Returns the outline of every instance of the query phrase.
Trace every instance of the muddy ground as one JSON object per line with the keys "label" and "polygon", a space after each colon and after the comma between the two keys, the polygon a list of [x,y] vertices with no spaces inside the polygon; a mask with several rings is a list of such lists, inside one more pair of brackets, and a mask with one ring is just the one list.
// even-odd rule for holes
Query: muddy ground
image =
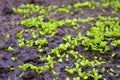
{"label": "muddy ground", "polygon": [[[0,80],[51,80],[55,77],[49,71],[42,74],[37,74],[33,71],[29,71],[25,72],[22,78],[19,78],[19,76],[21,72],[21,70],[19,70],[18,66],[24,63],[30,63],[37,64],[41,64],[41,63],[38,56],[37,58],[35,55],[36,54],[36,50],[33,46],[30,50],[29,48],[21,49],[18,46],[17,39],[15,36],[15,35],[18,31],[22,30],[22,26],[20,25],[9,25],[11,21],[12,22],[17,22],[22,20],[22,16],[13,12],[12,8],[24,3],[30,3],[48,6],[48,5],[55,4],[53,5],[58,5],[65,4],[63,5],[72,4],[77,1],[87,1],[85,0],[0,0]],[[73,37],[77,35],[78,32],[81,32],[84,36],[86,32],[86,31],[90,29],[91,25],[88,23],[85,24],[79,24],[83,27],[81,27],[77,30],[64,26],[66,27],[58,28],[57,30],[57,34],[52,38],[48,40],[49,42],[49,47],[54,48],[58,46],[59,44],[63,43],[62,37],[66,34],[69,34],[73,36]],[[87,8],[83,8],[84,14],[82,14],[79,12],[74,12],[76,13],[72,15],[64,14],[59,14],[55,15],[55,17],[58,21],[59,20],[66,18],[75,18],[80,17],[85,18],[89,16],[90,17],[96,17],[99,15],[106,16],[110,16],[114,17],[115,16],[120,17],[120,13],[114,14],[114,16],[111,12],[111,8],[107,9],[108,10],[104,13],[103,14],[102,9],[95,9],[95,11],[92,11]],[[120,64],[120,50],[117,48],[113,48],[110,53],[115,52],[116,54],[116,56],[112,59],[111,60],[107,54],[103,55],[99,55],[98,53],[97,56],[100,56],[106,60],[108,61],[107,66],[105,66],[106,69],[113,68],[119,75],[119,77],[112,77],[106,73],[103,76],[108,80],[120,80],[120,70],[118,70],[117,65],[118,64]],[[63,69],[66,65],[72,64],[72,60],[71,63],[67,63],[63,62],[64,63],[59,63],[56,65],[56,69],[59,73],[59,80],[65,80],[66,76],[72,76],[70,75],[66,75]],[[76,49],[81,53],[84,53],[85,56],[89,58],[90,58],[96,55],[97,54],[95,52],[88,51],[84,51],[84,48],[81,46]],[[16,49],[15,50],[14,52],[8,52],[4,50],[9,46],[11,46]],[[11,60],[11,56],[18,56],[19,60],[15,62]],[[10,34],[11,38],[10,39],[6,39],[6,35],[9,34]],[[9,67],[13,67],[16,69],[13,71],[11,71],[10,72]]]}

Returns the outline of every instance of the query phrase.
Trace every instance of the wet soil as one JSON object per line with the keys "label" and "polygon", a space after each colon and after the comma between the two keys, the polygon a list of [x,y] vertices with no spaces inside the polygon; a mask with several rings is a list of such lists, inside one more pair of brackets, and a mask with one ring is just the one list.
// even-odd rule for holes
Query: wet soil
{"label": "wet soil", "polygon": [[[17,37],[16,39],[15,35],[18,31],[22,30],[22,26],[20,25],[10,25],[10,22],[17,22],[22,20],[22,19],[21,15],[17,14],[15,14],[12,10],[12,8],[24,3],[29,3],[47,6],[50,5],[60,5],[65,4],[63,5],[72,4],[77,1],[87,1],[85,0],[0,0],[0,80],[53,80],[54,77],[51,73],[51,71],[44,72],[41,74],[37,74],[33,71],[27,70],[29,71],[25,72],[22,78],[19,78],[21,71],[18,67],[20,65],[26,63],[31,63],[37,65],[42,65],[42,63],[39,59],[39,55],[37,54],[36,49],[35,47],[29,48],[20,49],[18,46]],[[85,49],[81,46],[80,46],[76,48],[81,54],[85,55],[85,57],[90,59],[91,58],[94,56],[99,56],[106,60],[108,63],[107,62],[107,66],[105,66],[106,69],[113,68],[115,71],[119,76],[117,77],[111,77],[107,72],[103,75],[106,79],[107,80],[120,80],[120,70],[118,70],[117,65],[119,65],[120,63],[120,49],[116,47],[106,54],[102,55],[100,54],[96,54],[96,52],[86,51],[83,50]],[[60,44],[65,42],[62,39],[63,36],[67,34],[69,34],[75,37],[79,31],[80,33],[81,31],[82,35],[85,35],[86,31],[90,29],[91,25],[88,23],[84,24],[80,23],[80,27],[81,26],[78,30],[73,29],[73,28],[65,26],[57,29],[57,33],[55,36],[48,40],[49,44],[47,45],[51,48],[54,48],[58,46]],[[111,12],[111,8],[108,9],[107,12],[103,13],[102,11],[102,7],[101,9],[96,9],[93,11],[92,11],[87,8],[85,8],[83,9],[84,13],[81,13],[73,10],[75,13],[73,15],[65,14],[59,14],[55,15],[55,17],[58,21],[59,20],[67,18],[75,18],[79,17],[83,18],[92,17],[96,17],[99,15],[106,16],[110,16],[114,17],[115,16],[120,17],[120,13],[114,14],[114,16]],[[65,80],[66,76],[72,77],[69,75],[65,74],[64,70],[63,70],[65,66],[73,64],[72,58],[70,61],[66,62],[59,63],[55,66],[55,70],[59,73],[58,78],[59,76],[59,80]],[[5,49],[10,46],[12,47],[16,50],[13,52],[9,52],[5,50]],[[12,55],[13,56],[17,56],[18,58],[19,59],[15,62],[11,60]],[[116,53],[115,57],[113,59],[109,58],[108,53],[109,55],[112,53]],[[6,39],[6,35],[9,34],[10,34],[11,38],[10,39]],[[12,67],[16,69],[13,71],[12,71],[8,68]],[[47,53],[47,51],[43,52],[46,53]],[[92,23],[94,23],[93,21]],[[91,78],[90,80],[92,80]]]}

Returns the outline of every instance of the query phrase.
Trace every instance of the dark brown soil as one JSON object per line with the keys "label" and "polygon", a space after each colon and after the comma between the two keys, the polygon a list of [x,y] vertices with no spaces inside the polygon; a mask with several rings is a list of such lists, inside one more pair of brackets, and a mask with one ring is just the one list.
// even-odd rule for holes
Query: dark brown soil
{"label": "dark brown soil", "polygon": [[[17,14],[14,13],[12,9],[13,7],[17,7],[19,5],[23,3],[30,3],[48,6],[49,5],[60,5],[65,4],[63,5],[72,4],[77,1],[87,1],[85,0],[0,0],[0,80],[53,80],[54,77],[56,77],[52,75],[50,71],[44,72],[41,74],[37,74],[33,71],[29,71],[25,72],[22,78],[19,78],[21,71],[18,67],[20,65],[24,63],[41,64],[43,63],[40,61],[38,56],[36,56],[37,54],[36,49],[35,47],[29,48],[20,49],[18,46],[17,39],[15,36],[16,33],[22,29],[21,25],[10,25],[10,22],[14,22],[14,23],[22,20],[22,19],[21,15]],[[117,65],[120,64],[120,50],[117,48],[112,49],[110,52],[110,53],[103,55],[96,54],[96,52],[86,51],[85,52],[82,46],[79,47],[75,49],[77,49],[77,50],[88,58],[90,59],[91,58],[96,55],[96,56],[100,56],[104,59],[108,61],[107,66],[105,66],[106,69],[113,68],[118,75],[119,73],[119,76],[117,77],[111,77],[107,72],[103,75],[106,79],[107,80],[120,80],[120,70],[118,70]],[[51,48],[54,48],[58,46],[60,44],[65,42],[62,39],[62,38],[65,34],[69,34],[75,37],[79,31],[80,32],[84,35],[85,35],[86,31],[90,29],[91,25],[88,23],[84,24],[79,24],[82,26],[77,30],[66,26],[57,29],[57,34],[52,38],[48,40],[49,44],[47,45]],[[85,8],[83,9],[84,13],[83,14],[79,12],[75,12],[73,15],[63,14],[59,14],[55,15],[55,18],[58,20],[66,18],[76,18],[78,17],[85,18],[89,16],[90,17],[96,17],[99,15],[106,16],[115,16],[120,17],[120,13],[115,14],[113,15],[111,12],[111,8],[108,9],[107,12],[103,13],[102,10],[103,9],[95,9],[94,11],[87,9],[89,8]],[[56,70],[59,74],[59,80],[65,80],[66,76],[72,76],[70,75],[66,75],[63,69],[67,65],[69,65],[73,63],[72,58],[71,61],[67,62],[58,63],[55,68]],[[4,50],[9,46],[11,46],[16,50],[13,52],[8,52]],[[109,58],[108,54],[112,53],[115,52],[116,54],[116,56],[112,59]],[[11,60],[12,55],[13,56],[17,56],[18,57],[18,61],[15,62]],[[4,37],[8,34],[10,34],[11,38],[9,39],[7,39]],[[14,71],[10,71],[9,67],[14,67],[15,69]],[[44,52],[47,53],[47,50]],[[91,80],[93,79],[88,79]],[[92,23],[94,23],[93,21]]]}

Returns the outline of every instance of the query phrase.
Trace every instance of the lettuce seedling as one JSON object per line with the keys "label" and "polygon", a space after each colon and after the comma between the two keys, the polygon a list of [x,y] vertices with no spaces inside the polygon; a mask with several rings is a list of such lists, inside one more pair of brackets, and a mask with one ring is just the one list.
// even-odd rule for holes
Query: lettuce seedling
{"label": "lettuce seedling", "polygon": [[88,79],[89,76],[88,75],[89,73],[82,72],[80,67],[78,70],[78,75],[84,79],[84,80]]}
{"label": "lettuce seedling", "polygon": [[63,37],[63,41],[64,40],[69,43],[71,42],[72,37],[69,35],[67,35]]}
{"label": "lettuce seedling", "polygon": [[59,57],[58,61],[61,62],[62,62],[65,55],[64,52],[63,54],[59,56],[57,54],[57,57]]}
{"label": "lettuce seedling", "polygon": [[69,10],[66,8],[59,8],[58,11],[61,12],[69,13]]}
{"label": "lettuce seedling", "polygon": [[32,47],[34,42],[32,41],[34,40],[26,40],[26,46],[28,47]]}
{"label": "lettuce seedling", "polygon": [[67,62],[69,59],[69,55],[67,53],[65,57],[66,59]]}
{"label": "lettuce seedling", "polygon": [[117,65],[117,68],[120,69],[120,65]]}
{"label": "lettuce seedling", "polygon": [[80,77],[74,77],[73,80],[80,80]]}
{"label": "lettuce seedling", "polygon": [[21,30],[21,31],[16,34],[16,35],[19,39],[23,38],[23,34],[24,30]]}
{"label": "lettuce seedling", "polygon": [[13,50],[14,52],[14,48],[10,46],[5,50],[12,52]]}
{"label": "lettuce seedling", "polygon": [[11,58],[13,61],[17,61],[18,59],[18,57],[11,57]]}
{"label": "lettuce seedling", "polygon": [[71,50],[70,49],[69,54],[76,59],[78,58],[78,52],[76,51]]}
{"label": "lettuce seedling", "polygon": [[105,2],[107,3],[103,3],[102,6],[106,8],[108,8],[110,4],[110,2]]}
{"label": "lettuce seedling", "polygon": [[25,46],[24,42],[20,42],[19,45],[20,48],[24,48],[24,44]]}
{"label": "lettuce seedling", "polygon": [[70,80],[69,76],[68,78],[67,76],[65,80]]}
{"label": "lettuce seedling", "polygon": [[114,40],[111,44],[111,45],[116,46],[120,46],[120,40]]}
{"label": "lettuce seedling", "polygon": [[90,72],[93,73],[89,75],[95,79],[93,80],[100,80],[98,79],[103,78],[101,77],[103,76],[98,74],[98,69],[97,71],[94,67],[93,70]]}
{"label": "lettuce seedling", "polygon": [[24,42],[24,38],[20,38],[22,39],[18,39],[19,44],[18,44],[20,48],[24,48],[25,44]]}
{"label": "lettuce seedling", "polygon": [[22,64],[24,65],[21,65],[18,67],[24,71],[27,71],[28,67],[29,69],[29,64]]}
{"label": "lettuce seedling", "polygon": [[66,67],[65,71],[72,75],[76,72],[75,71],[74,69],[67,69]]}
{"label": "lettuce seedling", "polygon": [[58,73],[54,70],[52,70],[53,75],[57,75]]}
{"label": "lettuce seedling", "polygon": [[61,12],[69,13],[71,8],[71,5],[66,6],[68,7],[62,7],[58,8],[58,11]]}
{"label": "lettuce seedling", "polygon": [[19,68],[24,71],[28,71],[26,70],[30,69],[36,72],[37,73],[42,73],[42,71],[46,69],[45,67],[41,66],[35,66],[32,64],[25,63],[27,64],[20,65]]}
{"label": "lettuce seedling", "polygon": [[10,35],[8,33],[6,36],[7,39],[10,39]]}
{"label": "lettuce seedling", "polygon": [[42,39],[38,39],[35,41],[35,45],[44,45],[48,43],[46,39],[46,38]]}
{"label": "lettuce seedling", "polygon": [[71,45],[68,43],[64,44],[60,44],[59,46],[59,50],[63,50],[63,51],[67,50],[67,48]]}
{"label": "lettuce seedling", "polygon": [[38,36],[38,34],[34,32],[32,32],[31,35],[33,38],[37,38]]}
{"label": "lettuce seedling", "polygon": [[52,79],[55,80],[59,80],[57,76],[56,78]]}
{"label": "lettuce seedling", "polygon": [[87,66],[91,66],[91,62],[88,60],[82,60],[80,63],[80,65],[84,67]]}
{"label": "lettuce seedling", "polygon": [[102,68],[101,72],[104,73],[105,72],[105,68]]}
{"label": "lettuce seedling", "polygon": [[11,71],[14,71],[16,69],[13,67],[9,67],[10,72]]}
{"label": "lettuce seedling", "polygon": [[78,9],[83,7],[87,7],[93,10],[95,8],[95,4],[97,6],[99,6],[99,3],[98,2],[90,1],[91,2],[85,1],[87,2],[77,2],[72,6],[76,9]]}

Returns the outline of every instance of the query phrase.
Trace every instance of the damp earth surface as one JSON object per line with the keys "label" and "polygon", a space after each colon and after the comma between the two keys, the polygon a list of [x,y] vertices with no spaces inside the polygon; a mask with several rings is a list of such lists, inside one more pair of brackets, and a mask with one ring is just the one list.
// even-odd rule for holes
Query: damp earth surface
{"label": "damp earth surface", "polygon": [[120,80],[120,18],[120,0],[92,0],[88,1],[84,0],[0,0],[0,80]]}

